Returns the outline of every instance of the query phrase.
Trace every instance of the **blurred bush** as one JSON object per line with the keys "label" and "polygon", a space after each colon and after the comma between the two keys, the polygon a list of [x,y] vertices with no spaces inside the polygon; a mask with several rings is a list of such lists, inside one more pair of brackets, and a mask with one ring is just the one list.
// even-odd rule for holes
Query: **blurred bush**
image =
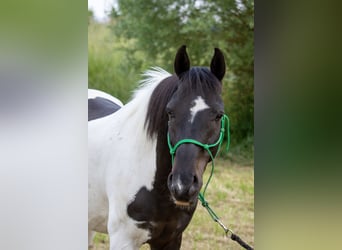
{"label": "blurred bush", "polygon": [[235,152],[245,156],[251,161],[254,156],[254,41],[254,1],[248,1],[238,2],[233,0],[197,1],[171,1],[167,0],[157,1],[128,1],[120,1],[117,9],[112,9],[109,23],[105,24],[96,23],[92,16],[92,11],[88,12],[89,28],[89,87],[105,90],[126,102],[136,86],[142,72],[152,66],[159,66],[173,73],[173,62],[176,51],[181,45],[186,44],[192,65],[209,66],[215,47],[219,48],[224,52],[227,65],[227,72],[223,82],[223,95],[226,111],[231,121],[232,149],[236,148]]}

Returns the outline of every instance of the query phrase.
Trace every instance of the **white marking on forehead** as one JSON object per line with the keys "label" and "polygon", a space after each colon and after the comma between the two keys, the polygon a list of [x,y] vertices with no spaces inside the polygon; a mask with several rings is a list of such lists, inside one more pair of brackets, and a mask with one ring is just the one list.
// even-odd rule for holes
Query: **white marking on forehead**
{"label": "white marking on forehead", "polygon": [[193,121],[197,113],[201,111],[209,108],[209,106],[205,103],[204,99],[200,96],[196,96],[198,97],[194,100],[194,107],[193,105],[190,109],[190,116],[191,114],[190,122],[193,123]]}

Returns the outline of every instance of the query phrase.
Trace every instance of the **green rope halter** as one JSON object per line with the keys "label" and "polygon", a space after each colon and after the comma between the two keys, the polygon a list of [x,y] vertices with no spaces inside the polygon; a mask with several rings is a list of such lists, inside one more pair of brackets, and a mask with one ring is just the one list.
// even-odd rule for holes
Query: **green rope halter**
{"label": "green rope halter", "polygon": [[[198,196],[198,198],[201,202],[204,207],[205,207],[212,218],[216,223],[219,219],[218,217],[211,208],[210,208],[208,203],[205,198],[205,193],[206,191],[213,174],[215,166],[214,163],[214,159],[217,155],[221,148],[222,143],[224,138],[225,130],[225,123],[227,120],[227,141],[226,150],[228,153],[230,142],[229,123],[229,119],[227,115],[224,114],[221,119],[221,125],[220,134],[218,139],[215,143],[211,144],[204,144],[196,140],[192,139],[185,139],[178,141],[173,147],[171,144],[169,133],[167,135],[167,140],[170,151],[170,152],[172,159],[172,167],[174,163],[174,161],[175,153],[178,147],[183,144],[194,144],[205,149],[208,153],[211,158],[212,164],[210,175],[202,193],[200,192]],[[211,153],[210,148],[216,147],[217,145],[218,147],[217,153],[213,157],[212,151]]]}
{"label": "green rope halter", "polygon": [[[204,144],[196,140],[190,139],[184,139],[177,142],[175,146],[171,145],[169,133],[167,135],[167,140],[170,151],[172,158],[172,164],[173,166],[175,153],[178,147],[183,144],[194,144],[203,148],[208,152],[211,158],[212,162],[212,166],[210,175],[202,193],[199,193],[198,198],[201,202],[202,206],[206,208],[211,218],[221,226],[225,232],[226,236],[239,243],[243,248],[250,250],[254,250],[237,235],[233,231],[227,227],[221,222],[219,218],[211,208],[205,198],[205,193],[214,171],[214,159],[220,150],[224,138],[225,126],[225,121],[227,121],[227,141],[226,150],[228,153],[230,142],[229,119],[227,115],[223,115],[221,122],[221,126],[220,135],[218,139],[215,143],[211,144]],[[214,147],[218,146],[217,152],[214,157],[212,153],[211,154],[210,148]],[[230,234],[230,236],[227,235]]]}

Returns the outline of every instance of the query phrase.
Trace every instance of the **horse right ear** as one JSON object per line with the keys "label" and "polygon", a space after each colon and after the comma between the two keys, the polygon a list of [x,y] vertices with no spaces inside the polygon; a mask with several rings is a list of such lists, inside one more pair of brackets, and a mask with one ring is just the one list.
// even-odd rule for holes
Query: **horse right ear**
{"label": "horse right ear", "polygon": [[210,68],[212,73],[217,77],[220,82],[223,78],[225,74],[226,66],[224,56],[220,49],[216,48],[215,47],[215,52],[211,62]]}
{"label": "horse right ear", "polygon": [[174,67],[175,72],[178,77],[180,77],[181,74],[189,70],[190,68],[190,61],[186,51],[186,45],[182,45],[178,50],[175,58]]}

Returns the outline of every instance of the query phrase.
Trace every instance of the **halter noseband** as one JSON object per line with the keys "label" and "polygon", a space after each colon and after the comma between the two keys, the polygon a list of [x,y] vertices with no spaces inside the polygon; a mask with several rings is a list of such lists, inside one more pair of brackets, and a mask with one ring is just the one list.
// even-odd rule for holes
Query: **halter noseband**
{"label": "halter noseband", "polygon": [[[204,195],[208,185],[211,179],[214,169],[214,159],[217,155],[220,150],[224,138],[225,128],[225,121],[227,121],[227,140],[226,151],[230,150],[229,149],[230,141],[229,124],[229,120],[228,115],[224,114],[221,119],[221,125],[220,134],[218,139],[215,143],[211,144],[204,144],[196,140],[192,139],[183,139],[179,141],[173,146],[171,145],[170,136],[168,132],[167,135],[167,139],[168,145],[172,159],[172,165],[173,167],[175,153],[178,147],[183,144],[194,144],[205,149],[208,153],[211,158],[212,162],[212,168],[210,176],[204,188],[204,189],[203,193],[199,193],[199,198],[203,205],[203,202],[206,202],[204,198]],[[212,151],[211,153],[210,148],[216,147],[217,145],[218,147],[217,153],[213,157]]]}

